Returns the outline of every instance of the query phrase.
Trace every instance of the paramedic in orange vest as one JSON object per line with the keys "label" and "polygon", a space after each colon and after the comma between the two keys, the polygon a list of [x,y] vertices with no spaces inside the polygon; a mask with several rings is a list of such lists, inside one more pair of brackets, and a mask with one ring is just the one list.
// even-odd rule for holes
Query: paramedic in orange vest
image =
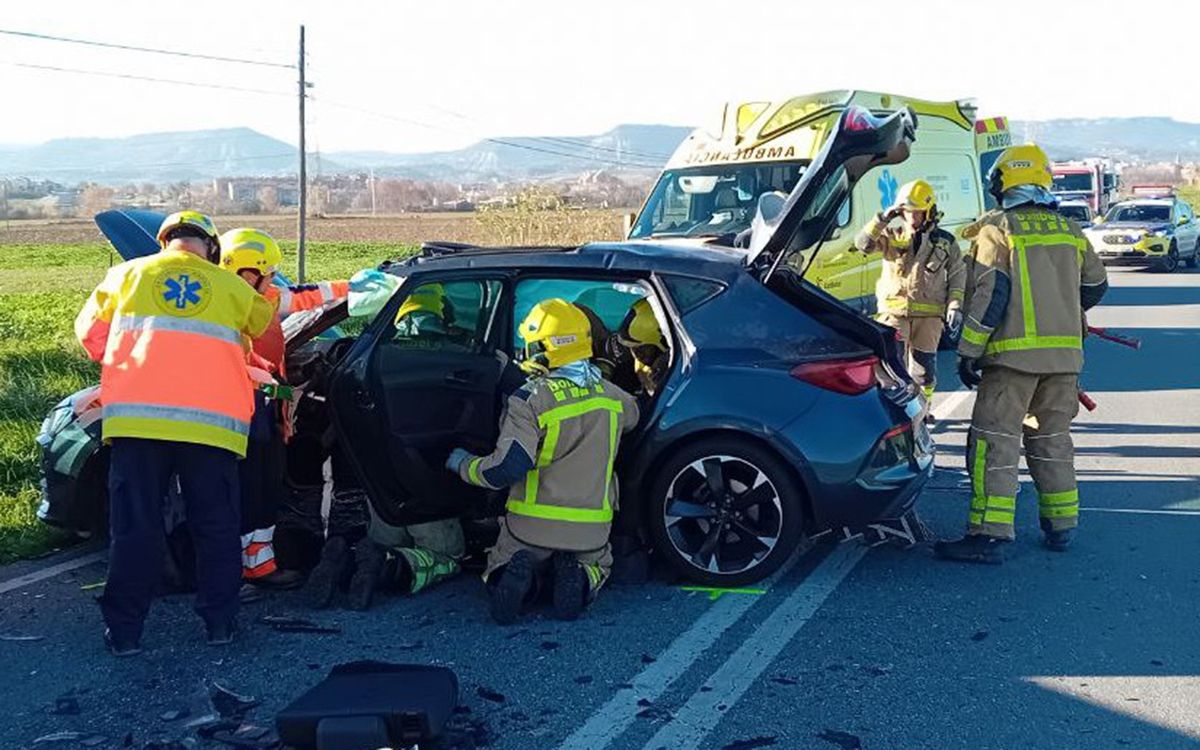
{"label": "paramedic in orange vest", "polygon": [[[279,589],[295,587],[301,583],[301,575],[296,571],[279,568],[275,557],[274,540],[275,524],[284,484],[284,436],[280,422],[279,403],[259,389],[255,394],[255,405],[246,458],[239,466],[242,500],[242,556],[243,578],[256,586]],[[250,228],[236,228],[220,236],[220,266],[240,277],[256,291],[267,299],[278,312],[264,334],[253,341],[250,365],[266,371],[266,375],[256,379],[286,382],[285,342],[280,319],[287,314],[313,308],[349,295],[348,281],[325,282],[315,285],[281,289],[272,282],[282,260],[282,253],[276,241],[266,232]]]}
{"label": "paramedic in orange vest", "polygon": [[166,550],[162,503],[173,477],[178,480],[195,546],[198,590],[194,607],[205,623],[209,645],[225,645],[233,640],[241,579],[238,459],[245,455],[254,394],[246,367],[245,337],[257,337],[267,328],[274,313],[272,306],[234,275],[218,268],[218,236],[210,219],[192,210],[169,215],[158,232],[161,252],[114,266],[93,292],[75,321],[76,335],[91,358],[102,363],[103,440],[111,445],[109,477],[110,527],[109,573],[101,603],[107,647],[117,656],[139,654],[144,621],[161,578]]}

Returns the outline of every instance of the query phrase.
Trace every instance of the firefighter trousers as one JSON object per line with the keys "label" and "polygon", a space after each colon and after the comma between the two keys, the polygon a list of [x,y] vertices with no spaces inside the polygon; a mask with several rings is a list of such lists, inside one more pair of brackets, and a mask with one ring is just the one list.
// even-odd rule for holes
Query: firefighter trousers
{"label": "firefighter trousers", "polygon": [[[539,567],[539,580],[545,576],[551,557],[557,550],[528,543],[516,537],[509,528],[505,518],[499,518],[500,532],[495,545],[488,550],[486,567],[483,577],[485,581],[489,580],[492,574],[507,564],[518,551],[526,550],[532,554]],[[589,598],[593,598],[609,578],[613,562],[611,545],[606,543],[602,549],[572,553],[589,578]]]}
{"label": "firefighter trousers", "polygon": [[978,390],[967,445],[967,466],[972,489],[968,534],[1014,539],[1014,516],[1019,485],[1018,466],[1023,444],[1028,468],[1038,491],[1040,524],[1043,530],[1063,530],[1077,527],[1079,501],[1074,466],[1074,451],[1070,431],[1071,422],[1078,412],[1078,376],[1074,374],[1030,374],[1003,367],[993,366],[984,369]]}
{"label": "firefighter trousers", "polygon": [[904,343],[906,367],[916,384],[921,387],[926,399],[930,399],[935,391],[937,370],[936,361],[937,353],[945,322],[941,318],[929,316],[913,317],[900,317],[885,313],[879,316],[880,322],[893,327],[898,331]]}

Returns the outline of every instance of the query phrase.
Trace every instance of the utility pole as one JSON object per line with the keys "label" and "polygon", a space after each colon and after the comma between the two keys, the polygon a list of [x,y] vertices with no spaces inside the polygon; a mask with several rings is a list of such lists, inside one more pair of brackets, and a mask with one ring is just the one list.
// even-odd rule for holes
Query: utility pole
{"label": "utility pole", "polygon": [[373,217],[376,215],[376,182],[373,168],[371,168],[369,177],[370,183],[371,209],[371,213]]}
{"label": "utility pole", "polygon": [[297,281],[302,284],[305,280],[307,189],[305,130],[306,126],[305,108],[306,96],[305,26],[300,25],[298,70],[299,74],[299,201],[298,224],[298,256]]}

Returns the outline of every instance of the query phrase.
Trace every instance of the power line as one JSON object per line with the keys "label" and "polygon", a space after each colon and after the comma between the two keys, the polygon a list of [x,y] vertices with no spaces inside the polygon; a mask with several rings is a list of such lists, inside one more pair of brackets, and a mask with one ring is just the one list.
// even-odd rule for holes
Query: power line
{"label": "power line", "polygon": [[[482,137],[480,141],[507,147],[609,165],[630,166],[659,170],[662,164],[655,164],[601,157],[597,155],[566,152],[498,138]],[[367,115],[443,132],[446,128],[428,123],[369,110],[321,98],[309,97],[330,105]],[[534,141],[545,140],[537,138],[528,138]]]}
{"label": "power line", "polygon": [[285,69],[295,69],[294,65],[257,60],[221,56],[145,47],[58,36],[16,30],[0,29],[0,34],[35,39],[45,41],[51,41],[122,50],[165,55],[180,57]]}
{"label": "power line", "polygon": [[171,84],[202,88],[234,91],[267,95],[290,97],[294,94],[277,91],[212,83],[208,83],[111,72],[54,66],[20,62],[0,61],[0,64],[23,68],[85,75]]}

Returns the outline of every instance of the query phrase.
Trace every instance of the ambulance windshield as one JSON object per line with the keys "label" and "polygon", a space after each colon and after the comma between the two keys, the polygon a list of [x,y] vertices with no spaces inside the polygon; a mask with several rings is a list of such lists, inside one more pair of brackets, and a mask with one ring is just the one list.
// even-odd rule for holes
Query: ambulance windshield
{"label": "ambulance windshield", "polygon": [[712,165],[665,171],[660,177],[631,231],[630,238],[637,239],[660,237],[717,237],[725,244],[731,244],[737,234],[750,227],[760,194],[775,191],[790,193],[809,161],[794,161],[751,164]]}

